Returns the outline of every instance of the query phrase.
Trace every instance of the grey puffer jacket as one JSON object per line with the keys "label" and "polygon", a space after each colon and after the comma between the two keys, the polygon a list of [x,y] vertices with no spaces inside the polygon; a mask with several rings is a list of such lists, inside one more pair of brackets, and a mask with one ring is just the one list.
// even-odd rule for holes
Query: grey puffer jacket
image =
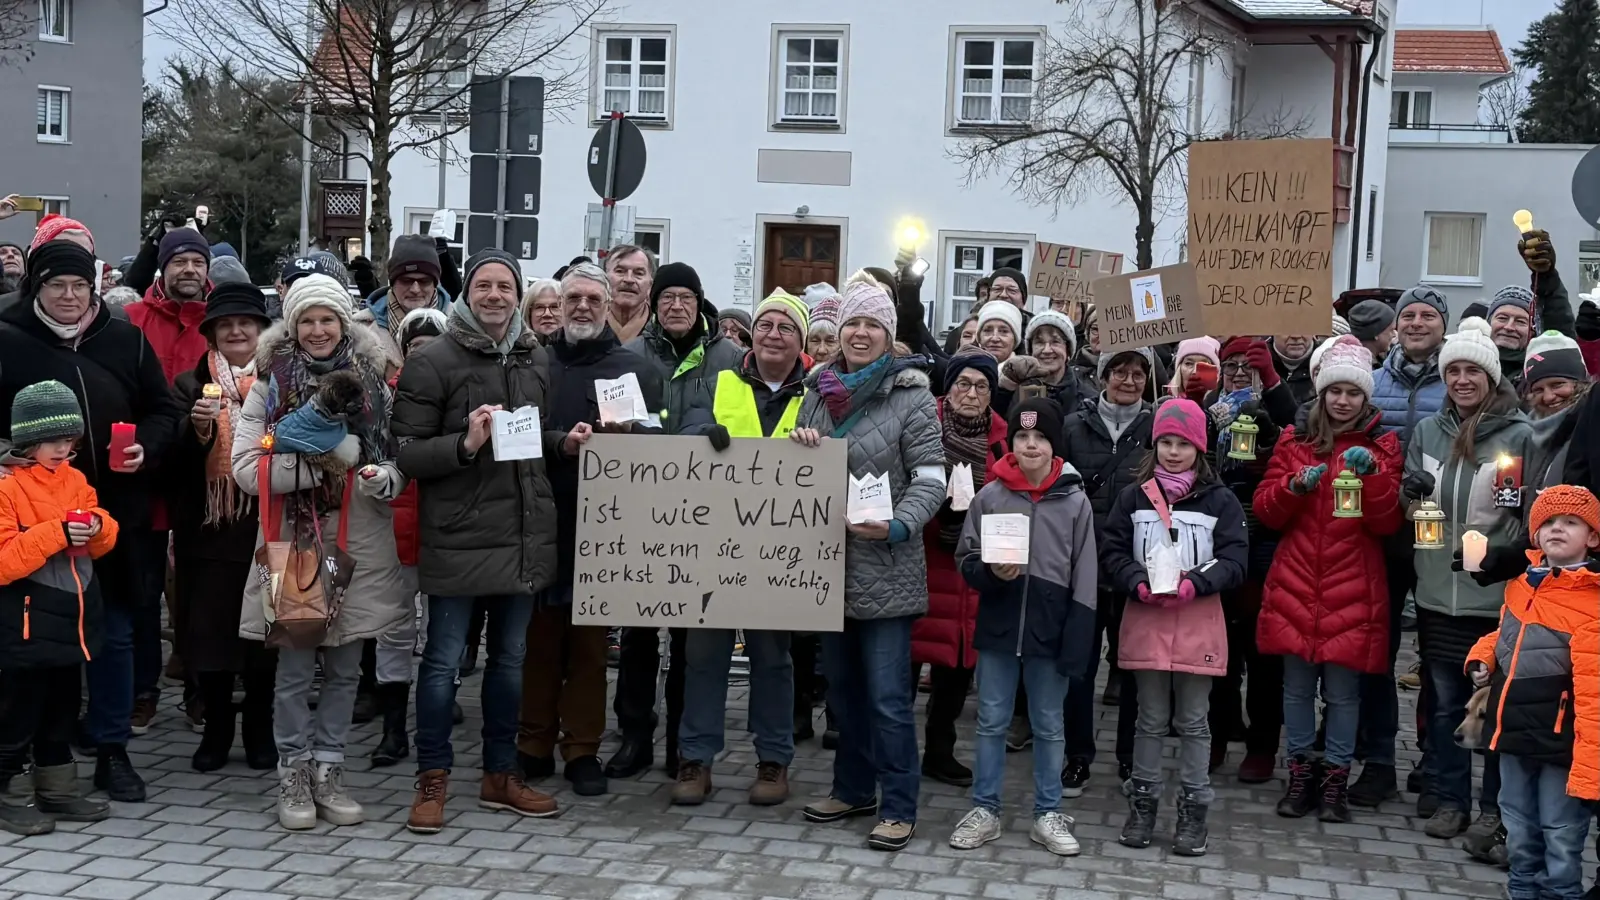
{"label": "grey puffer jacket", "polygon": [[[420,552],[418,566],[421,589],[426,593],[457,596],[532,594],[549,586],[556,578],[556,508],[544,460],[497,461],[490,443],[469,459],[462,451],[467,415],[483,404],[501,405],[508,411],[531,405],[546,413],[550,376],[548,355],[519,317],[512,320],[509,348],[496,346],[460,308],[464,301],[456,301],[447,320],[445,335],[412,354],[402,370],[390,427],[400,443],[399,467],[419,485]],[[546,458],[557,455],[564,432],[546,429],[542,448]]]}
{"label": "grey puffer jacket", "polygon": [[732,342],[724,338],[714,322],[702,316],[700,327],[703,336],[682,359],[656,318],[652,318],[638,337],[623,346],[655,364],[665,388],[664,395],[665,410],[661,411],[661,426],[667,434],[677,434],[686,424],[690,409],[699,408],[709,412],[712,408],[718,375],[725,370],[738,370],[745,352]]}
{"label": "grey puffer jacket", "polygon": [[[864,540],[851,535],[846,540],[845,597],[847,618],[867,620],[920,615],[928,610],[928,596],[923,530],[945,500],[944,459],[941,432],[924,357],[909,357],[890,361],[891,368],[846,433],[850,474],[857,477],[887,473],[896,520],[908,531],[907,540],[896,542]],[[829,438],[838,426],[816,388],[819,375],[828,367],[819,367],[806,377],[806,391],[796,427],[814,428]]]}

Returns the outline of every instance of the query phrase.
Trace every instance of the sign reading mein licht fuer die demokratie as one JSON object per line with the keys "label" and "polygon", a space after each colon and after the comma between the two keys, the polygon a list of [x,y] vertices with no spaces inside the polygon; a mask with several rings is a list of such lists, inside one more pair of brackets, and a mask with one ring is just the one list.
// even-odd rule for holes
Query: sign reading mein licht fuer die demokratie
{"label": "sign reading mein licht fuer die demokratie", "polygon": [[787,440],[736,439],[720,453],[704,437],[595,434],[581,449],[574,574],[574,624],[839,632],[843,626],[844,554],[848,469],[845,440],[825,440],[814,449]]}

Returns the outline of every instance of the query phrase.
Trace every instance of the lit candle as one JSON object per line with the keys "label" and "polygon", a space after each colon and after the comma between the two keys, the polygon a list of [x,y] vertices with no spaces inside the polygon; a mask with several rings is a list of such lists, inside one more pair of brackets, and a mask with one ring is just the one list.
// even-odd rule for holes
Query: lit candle
{"label": "lit candle", "polygon": [[216,400],[222,398],[222,389],[220,385],[213,383],[206,383],[202,389],[202,394],[205,399],[212,400]]}
{"label": "lit candle", "polygon": [[1487,537],[1475,530],[1469,530],[1462,535],[1463,567],[1466,572],[1480,572],[1487,550]]}

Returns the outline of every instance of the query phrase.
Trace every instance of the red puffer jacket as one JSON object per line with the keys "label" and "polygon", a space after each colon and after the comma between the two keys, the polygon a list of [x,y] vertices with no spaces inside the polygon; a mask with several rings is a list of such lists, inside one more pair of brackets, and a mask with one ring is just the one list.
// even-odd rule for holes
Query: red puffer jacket
{"label": "red puffer jacket", "polygon": [[[965,514],[951,511],[947,502],[927,525],[924,535],[929,601],[928,613],[913,623],[912,642],[912,658],[915,665],[925,663],[939,666],[973,668],[977,662],[972,642],[976,626],[979,596],[962,577],[953,556],[953,548],[947,549],[940,544],[939,534],[941,522],[948,522],[951,515],[963,518]],[[1000,457],[993,452],[996,442],[1005,450],[1007,426],[1004,419],[991,410],[988,443],[991,449],[986,465],[990,470]],[[941,402],[936,407],[942,421],[945,405]],[[975,489],[982,487],[974,471]]]}
{"label": "red puffer jacket", "polygon": [[[1266,526],[1283,534],[1265,581],[1257,630],[1258,647],[1261,653],[1293,655],[1313,663],[1332,663],[1365,673],[1383,672],[1388,665],[1388,594],[1382,538],[1397,531],[1404,520],[1399,490],[1404,461],[1394,433],[1381,434],[1380,416],[1374,415],[1364,428],[1338,435],[1331,454],[1318,456],[1313,445],[1297,439],[1294,428],[1282,432],[1265,475],[1254,494],[1254,511]],[[1362,479],[1362,518],[1333,517],[1334,480],[1344,467],[1343,452],[1357,445],[1372,451],[1379,471]],[[1326,464],[1328,469],[1312,493],[1297,496],[1289,487],[1290,480],[1305,467]]]}
{"label": "red puffer jacket", "polygon": [[[398,561],[403,566],[415,567],[418,563],[420,548],[420,537],[418,503],[418,483],[412,479],[403,490],[390,504],[393,515],[393,523]],[[398,371],[390,381],[391,390],[396,387],[398,380]]]}

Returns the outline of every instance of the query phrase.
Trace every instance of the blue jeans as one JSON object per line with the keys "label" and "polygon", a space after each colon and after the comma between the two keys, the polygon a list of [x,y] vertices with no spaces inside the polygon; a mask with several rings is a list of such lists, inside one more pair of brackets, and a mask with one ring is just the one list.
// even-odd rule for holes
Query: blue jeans
{"label": "blue jeans", "polygon": [[920,783],[919,754],[913,710],[914,688],[907,675],[911,666],[911,632],[914,616],[872,620],[845,619],[843,632],[822,633],[824,664],[828,680],[827,701],[834,712],[840,738],[833,768],[832,797],[852,805],[870,803],[882,787],[880,818],[908,823],[916,822]]}
{"label": "blue jeans", "polygon": [[1284,655],[1283,706],[1289,756],[1309,756],[1316,738],[1316,703],[1319,676],[1321,681],[1321,695],[1326,705],[1325,762],[1331,767],[1349,767],[1353,757],[1361,712],[1362,676],[1356,671],[1333,663],[1313,664],[1295,655]]}
{"label": "blue jeans", "polygon": [[[1440,800],[1440,808],[1471,812],[1472,752],[1455,743],[1454,733],[1464,719],[1466,705],[1475,690],[1459,663],[1437,660],[1424,663],[1423,675],[1432,688],[1432,710],[1429,723],[1429,758],[1432,762],[1430,785]],[[1486,751],[1480,805],[1481,811],[1495,811],[1498,807],[1498,794],[1501,780],[1498,754]]]}
{"label": "blue jeans", "polygon": [[1034,817],[1059,809],[1061,797],[1061,776],[1065,755],[1063,706],[1069,691],[1069,679],[1058,672],[1054,659],[1021,658],[1005,653],[979,651],[977,663],[978,699],[975,766],[972,799],[974,805],[998,813],[1006,758],[1005,736],[1013,715],[1019,678],[1025,683],[1029,721],[1033,733]]}
{"label": "blue jeans", "polygon": [[[699,762],[709,767],[724,747],[727,692],[735,632],[721,629],[686,629],[684,703],[678,742],[680,760]],[[794,668],[789,654],[790,638],[789,632],[745,630],[745,653],[750,663],[748,718],[758,761],[788,766],[794,758],[793,721]]]}
{"label": "blue jeans", "polygon": [[130,741],[134,693],[134,648],[135,612],[127,603],[112,602],[103,604],[103,639],[100,651],[85,665],[89,695],[85,725],[88,738],[98,745],[125,745]]}
{"label": "blue jeans", "polygon": [[1582,880],[1582,857],[1592,814],[1585,801],[1567,795],[1568,768],[1554,766],[1502,753],[1499,762],[1501,776],[1500,809],[1507,836],[1510,870],[1508,889],[1511,900],[1576,900],[1584,895]]}
{"label": "blue jeans", "polygon": [[452,709],[457,690],[457,678],[473,614],[474,603],[480,600],[487,606],[487,643],[482,686],[482,769],[488,773],[516,772],[516,746],[522,691],[522,669],[526,653],[527,628],[535,605],[533,595],[504,595],[484,597],[452,597],[432,595],[429,599],[428,638],[419,672],[416,740],[419,772],[436,769],[450,770],[455,762],[451,743]]}

